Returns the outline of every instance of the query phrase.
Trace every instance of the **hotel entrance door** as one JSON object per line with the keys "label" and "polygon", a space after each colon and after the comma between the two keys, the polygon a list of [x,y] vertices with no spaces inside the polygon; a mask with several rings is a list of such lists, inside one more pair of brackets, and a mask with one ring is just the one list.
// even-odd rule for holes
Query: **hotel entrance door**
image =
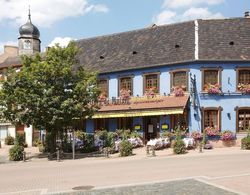
{"label": "hotel entrance door", "polygon": [[146,116],[148,117],[144,117],[145,131],[145,137],[144,135],[145,141],[147,141],[151,139],[157,138],[157,137],[159,134],[159,116]]}

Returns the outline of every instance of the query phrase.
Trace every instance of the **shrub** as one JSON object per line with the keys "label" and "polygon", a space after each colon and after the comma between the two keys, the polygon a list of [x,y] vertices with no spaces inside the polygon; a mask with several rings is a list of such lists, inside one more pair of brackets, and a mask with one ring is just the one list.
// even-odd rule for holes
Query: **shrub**
{"label": "shrub", "polygon": [[128,140],[122,140],[119,146],[120,157],[121,156],[127,156],[132,155],[133,146],[132,145]]}
{"label": "shrub", "polygon": [[107,139],[105,143],[104,142],[104,147],[108,147],[112,149],[114,149],[115,145],[115,141],[117,137],[117,134],[114,132],[108,132],[107,137]]}
{"label": "shrub", "polygon": [[80,152],[85,153],[93,152],[97,150],[97,149],[94,144],[94,135],[92,134],[85,133],[84,145],[80,148]]}
{"label": "shrub", "polygon": [[107,130],[98,130],[98,132],[97,130],[95,134],[96,136],[96,137],[104,141],[106,141],[108,136],[108,134]]}
{"label": "shrub", "polygon": [[68,140],[62,142],[62,148],[63,152],[70,153],[72,152],[72,143],[68,142],[66,141]]}
{"label": "shrub", "polygon": [[129,129],[127,130],[121,129],[117,129],[115,132],[118,136],[119,137],[123,139],[128,139],[130,136],[130,130]]}
{"label": "shrub", "polygon": [[39,139],[35,139],[33,142],[33,146],[35,147],[39,147],[39,145],[42,145],[42,141]]}
{"label": "shrub", "polygon": [[9,153],[9,160],[14,161],[18,161],[23,160],[23,155],[24,147],[19,145],[14,145],[14,146],[10,148]]}
{"label": "shrub", "polygon": [[250,136],[248,136],[244,138],[241,140],[241,148],[246,150],[250,150]]}
{"label": "shrub", "polygon": [[23,146],[24,148],[25,144],[25,134],[17,133],[15,140],[15,145]]}
{"label": "shrub", "polygon": [[221,133],[221,140],[224,141],[228,141],[236,139],[235,138],[235,134],[231,131],[228,130]]}
{"label": "shrub", "polygon": [[5,145],[14,145],[14,137],[8,135],[5,139]]}
{"label": "shrub", "polygon": [[78,131],[75,132],[75,137],[81,140],[84,140],[85,138],[85,134],[87,134],[83,131],[78,130]]}
{"label": "shrub", "polygon": [[173,137],[173,133],[172,133],[169,131],[163,131],[162,136],[164,138],[172,138]]}
{"label": "shrub", "polygon": [[40,152],[44,153],[45,151],[45,147],[41,144],[38,145],[39,152]]}
{"label": "shrub", "polygon": [[186,147],[184,141],[181,139],[177,139],[173,144],[173,150],[174,154],[185,154],[186,152]]}
{"label": "shrub", "polygon": [[135,130],[131,132],[130,137],[133,138],[140,138],[140,136],[141,138],[140,133],[137,133],[139,132]]}

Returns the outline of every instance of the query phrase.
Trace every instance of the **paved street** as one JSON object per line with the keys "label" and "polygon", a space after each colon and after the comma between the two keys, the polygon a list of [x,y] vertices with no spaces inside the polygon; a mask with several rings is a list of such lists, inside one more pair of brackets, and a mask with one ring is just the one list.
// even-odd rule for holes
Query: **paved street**
{"label": "paved street", "polygon": [[[196,150],[180,156],[172,155],[172,149],[168,149],[156,152],[157,157],[146,157],[144,149],[139,149],[135,150],[136,155],[130,157],[120,158],[116,154],[107,159],[103,157],[87,158],[75,160],[65,160],[61,162],[49,161],[45,159],[34,160],[29,162],[23,162],[4,164],[0,164],[0,195],[5,194],[51,194],[55,193],[84,194],[121,194],[138,194],[135,192],[146,192],[142,194],[193,194],[194,191],[198,194],[250,194],[250,151],[245,151],[238,148],[218,148],[213,150],[207,151],[200,153]],[[82,190],[93,190],[83,193],[78,191]]]}

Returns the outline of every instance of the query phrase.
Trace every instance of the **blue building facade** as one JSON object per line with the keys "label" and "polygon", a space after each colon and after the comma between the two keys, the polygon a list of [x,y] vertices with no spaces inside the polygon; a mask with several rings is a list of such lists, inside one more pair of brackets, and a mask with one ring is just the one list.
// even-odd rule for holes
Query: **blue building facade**
{"label": "blue building facade", "polygon": [[[99,71],[99,83],[101,90],[101,101],[106,102],[101,104],[100,109],[92,118],[87,120],[86,131],[93,132],[99,129],[105,129],[112,131],[119,129],[139,130],[144,136],[145,140],[159,136],[164,130],[173,131],[178,127],[190,133],[194,131],[202,132],[207,128],[213,128],[222,131],[229,130],[235,132],[247,131],[250,124],[250,101],[249,97],[250,79],[250,18],[234,18],[233,19],[211,20],[198,20],[170,25],[160,26],[153,26],[149,28],[111,35],[77,41],[78,46],[85,51],[79,57],[79,61],[87,68],[91,68]],[[124,89],[130,95],[124,104]]]}
{"label": "blue building facade", "polygon": [[[133,75],[132,79],[134,96],[143,96],[143,75],[146,73],[159,73],[159,83],[160,87],[159,94],[163,96],[165,94],[174,96],[171,91],[171,73],[174,69],[176,73],[185,71],[187,72],[188,90],[186,95],[190,96],[188,104],[188,116],[187,125],[189,132],[196,131],[202,132],[206,125],[203,120],[205,112],[210,111],[214,111],[217,118],[216,122],[218,123],[212,126],[217,126],[221,131],[230,130],[234,132],[242,131],[246,130],[249,126],[250,108],[250,95],[239,90],[238,88],[239,80],[238,71],[246,72],[246,74],[249,74],[250,67],[250,63],[232,62],[226,63],[216,63],[210,64],[201,63],[184,64],[169,66],[163,66],[156,68],[145,69],[106,74],[100,75],[100,78],[109,78],[108,81],[109,97],[119,98],[119,89],[118,87],[119,79],[128,75]],[[206,67],[206,71],[214,70],[218,71],[218,84],[220,81],[220,92],[215,94],[204,91],[202,86],[203,80],[203,67]],[[171,115],[160,116],[159,132],[164,130],[160,128],[162,124],[168,124],[168,130],[176,129],[176,126],[170,125],[171,121]],[[118,120],[115,118],[109,118],[109,125],[105,128],[111,131],[118,129]],[[133,117],[133,126],[140,124],[143,130],[143,117]],[[95,132],[94,120],[89,120],[86,129],[89,132]],[[240,124],[240,114],[245,115],[245,124]],[[195,86],[197,91],[193,92],[191,90],[193,83]],[[190,80],[195,78],[195,83]],[[176,97],[176,101],[178,101],[178,97]]]}

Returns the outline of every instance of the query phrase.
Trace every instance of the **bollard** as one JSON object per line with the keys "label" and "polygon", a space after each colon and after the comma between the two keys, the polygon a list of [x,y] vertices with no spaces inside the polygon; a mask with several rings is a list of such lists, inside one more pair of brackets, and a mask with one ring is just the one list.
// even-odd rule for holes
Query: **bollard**
{"label": "bollard", "polygon": [[199,152],[202,153],[202,145],[203,145],[201,140],[200,142],[199,140]]}
{"label": "bollard", "polygon": [[23,162],[25,162],[26,158],[25,151],[23,151]]}
{"label": "bollard", "polygon": [[147,144],[146,149],[146,154],[149,155],[150,154],[149,151],[149,146]]}
{"label": "bollard", "polygon": [[152,146],[152,156],[156,156],[155,151],[155,146]]}
{"label": "bollard", "polygon": [[60,152],[59,148],[56,149],[57,151],[56,150],[57,158],[58,163],[60,160]]}
{"label": "bollard", "polygon": [[106,158],[109,158],[109,147],[107,147],[106,150]]}

